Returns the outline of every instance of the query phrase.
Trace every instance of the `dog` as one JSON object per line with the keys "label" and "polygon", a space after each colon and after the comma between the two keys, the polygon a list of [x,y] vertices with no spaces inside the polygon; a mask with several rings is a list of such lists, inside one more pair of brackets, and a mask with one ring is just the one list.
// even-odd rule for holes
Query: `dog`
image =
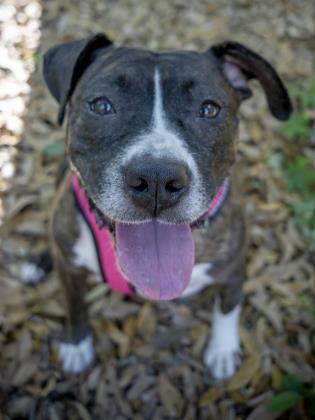
{"label": "dog", "polygon": [[242,298],[242,284],[245,280],[246,228],[239,177],[240,168],[235,164],[235,145],[238,128],[238,112],[240,104],[252,95],[247,80],[258,79],[264,91],[272,115],[279,120],[287,120],[292,112],[292,105],[286,89],[273,67],[263,58],[248,48],[236,42],[228,41],[214,45],[204,52],[180,51],[158,53],[142,49],[115,46],[105,34],[97,34],[88,38],[65,43],[49,49],[44,55],[43,72],[48,89],[59,104],[58,124],[62,124],[67,114],[66,150],[68,166],[60,183],[53,206],[50,233],[54,262],[64,289],[67,306],[66,339],[60,343],[59,354],[64,371],[74,373],[82,372],[92,361],[94,356],[93,343],[84,296],[88,272],[98,273],[115,290],[129,295],[138,294],[152,300],[169,300],[188,297],[214,284],[218,287],[214,305],[212,332],[204,354],[204,362],[216,380],[223,380],[233,375],[240,362],[240,343],[238,328]]}

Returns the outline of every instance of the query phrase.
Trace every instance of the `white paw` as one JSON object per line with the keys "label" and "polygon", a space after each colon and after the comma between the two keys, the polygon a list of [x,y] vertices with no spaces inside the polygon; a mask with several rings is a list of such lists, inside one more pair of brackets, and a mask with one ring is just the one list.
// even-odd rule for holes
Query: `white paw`
{"label": "white paw", "polygon": [[204,362],[210,369],[213,376],[216,380],[223,380],[233,376],[240,363],[241,356],[241,351],[239,345],[229,348],[224,348],[215,346],[210,343],[205,352],[204,357]]}
{"label": "white paw", "polygon": [[220,307],[218,302],[216,302],[214,311],[213,320],[212,335],[204,355],[204,363],[211,369],[213,377],[218,380],[226,379],[232,376],[235,372],[240,363],[240,355],[241,353],[238,326],[240,311],[240,305],[238,305],[231,311],[225,314],[220,311]]}
{"label": "white paw", "polygon": [[92,337],[89,335],[77,344],[66,343],[62,342],[59,345],[59,358],[62,364],[63,370],[68,373],[72,373],[77,374],[85,370],[88,365],[93,361],[95,354],[93,344]]}
{"label": "white paw", "polygon": [[28,262],[26,262],[21,265],[20,274],[21,281],[26,284],[34,284],[39,282],[44,276],[44,270],[36,265],[36,264]]}

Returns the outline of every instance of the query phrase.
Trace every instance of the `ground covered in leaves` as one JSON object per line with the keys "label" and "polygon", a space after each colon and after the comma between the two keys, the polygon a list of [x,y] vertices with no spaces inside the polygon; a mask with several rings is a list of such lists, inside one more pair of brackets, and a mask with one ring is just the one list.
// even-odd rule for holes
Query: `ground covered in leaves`
{"label": "ground covered in leaves", "polygon": [[[243,364],[235,376],[224,384],[214,384],[209,373],[202,364],[202,353],[208,336],[213,302],[211,289],[189,301],[153,304],[136,299],[126,300],[91,281],[88,299],[98,358],[87,372],[77,377],[64,376],[57,361],[56,345],[65,313],[58,280],[54,271],[40,285],[24,286],[20,280],[20,265],[47,247],[47,225],[58,164],[62,156],[64,131],[56,126],[57,108],[44,86],[40,72],[41,54],[48,46],[103,30],[118,43],[160,49],[180,48],[205,49],[215,41],[233,39],[247,44],[272,62],[292,90],[307,92],[314,78],[315,26],[315,6],[312,0],[253,1],[249,0],[198,1],[110,0],[49,0],[42,5],[36,0],[3,0],[0,6],[0,190],[2,197],[0,201],[1,238],[0,247],[0,419],[191,419],[294,419],[311,418],[314,402],[315,361],[314,260],[310,251],[312,243],[305,221],[311,218],[296,205],[301,196],[301,174],[315,161],[314,109],[310,98],[305,113],[283,131],[268,113],[264,97],[258,86],[253,84],[255,95],[242,109],[239,150],[246,180],[246,209],[250,226],[250,242],[241,329]],[[315,181],[310,174],[306,179]]]}

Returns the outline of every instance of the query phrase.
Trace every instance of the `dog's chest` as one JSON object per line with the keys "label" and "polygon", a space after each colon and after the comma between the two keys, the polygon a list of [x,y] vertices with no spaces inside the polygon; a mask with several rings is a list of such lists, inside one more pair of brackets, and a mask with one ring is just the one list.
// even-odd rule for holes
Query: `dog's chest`
{"label": "dog's chest", "polygon": [[[73,263],[77,266],[81,266],[85,267],[93,273],[97,275],[97,278],[101,280],[101,276],[100,265],[94,239],[90,230],[82,215],[78,213],[77,218],[80,230],[80,234],[73,248]],[[214,282],[210,274],[211,266],[211,262],[203,262],[201,263],[196,263],[193,268],[191,279],[189,284],[182,295],[183,298],[197,293]]]}

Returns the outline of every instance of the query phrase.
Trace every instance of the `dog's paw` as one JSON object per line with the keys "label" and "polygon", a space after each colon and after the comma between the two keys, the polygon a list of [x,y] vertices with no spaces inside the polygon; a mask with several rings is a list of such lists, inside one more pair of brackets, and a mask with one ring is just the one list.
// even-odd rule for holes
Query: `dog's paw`
{"label": "dog's paw", "polygon": [[93,360],[95,355],[92,338],[89,334],[80,342],[76,344],[61,342],[59,345],[59,358],[61,362],[63,369],[66,373],[71,373],[78,374],[85,370],[89,366]]}
{"label": "dog's paw", "polygon": [[213,322],[213,328],[212,335],[204,355],[204,362],[211,370],[213,377],[217,380],[223,380],[232,376],[235,372],[240,363],[240,356],[241,352],[240,347],[240,343],[238,329],[238,325],[240,310],[240,305],[238,305],[232,310],[225,314],[221,312],[218,302],[216,302],[214,311]]}
{"label": "dog's paw", "polygon": [[28,284],[35,284],[41,281],[44,277],[45,273],[43,269],[35,264],[31,262],[26,262],[21,265],[20,272],[20,278],[23,283]]}
{"label": "dog's paw", "polygon": [[241,352],[239,344],[235,342],[232,346],[230,342],[225,346],[219,347],[210,343],[206,350],[204,354],[204,362],[210,370],[213,376],[216,380],[224,380],[234,375],[236,370],[240,364],[241,356]]}

